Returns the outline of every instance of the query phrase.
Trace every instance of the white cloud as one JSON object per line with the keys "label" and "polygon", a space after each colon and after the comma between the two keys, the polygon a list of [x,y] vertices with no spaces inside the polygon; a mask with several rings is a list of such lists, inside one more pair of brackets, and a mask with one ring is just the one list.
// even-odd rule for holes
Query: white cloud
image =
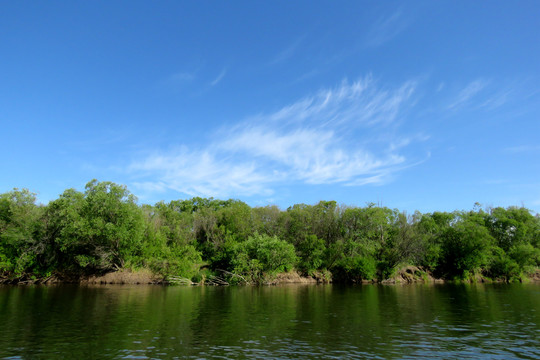
{"label": "white cloud", "polygon": [[221,72],[210,84],[212,87],[218,84],[223,79],[226,74],[226,69],[223,69]]}
{"label": "white cloud", "polygon": [[412,142],[426,136],[392,136],[396,131],[400,110],[408,105],[416,85],[412,82],[390,89],[382,89],[369,77],[352,83],[345,81],[335,88],[322,90],[313,96],[305,98],[271,113],[249,118],[233,126],[215,131],[209,144],[198,148],[183,146],[173,150],[154,153],[132,163],[128,170],[139,178],[134,185],[143,190],[154,191],[172,190],[192,196],[231,197],[257,195],[272,196],[275,186],[286,183],[359,185],[384,183],[393,173],[410,164],[410,160],[400,152]]}
{"label": "white cloud", "polygon": [[298,129],[292,132],[277,132],[266,126],[247,129],[221,144],[222,148],[230,151],[251,154],[254,158],[273,163],[275,167],[284,168],[288,179],[298,180],[311,184],[325,184],[347,182],[356,177],[380,172],[383,167],[394,165],[403,162],[403,158],[396,156],[390,156],[382,158],[377,158],[363,149],[347,149],[334,132],[326,130]]}
{"label": "white cloud", "polygon": [[369,46],[380,46],[394,38],[402,32],[409,26],[411,19],[405,16],[401,10],[397,10],[389,16],[385,16],[378,19],[367,34],[366,44]]}
{"label": "white cloud", "polygon": [[447,107],[450,109],[454,109],[465,104],[474,97],[478,94],[488,85],[487,81],[481,79],[477,79],[470,83],[458,93],[457,98]]}
{"label": "white cloud", "polygon": [[264,117],[264,119],[285,124],[308,122],[311,127],[325,125],[354,127],[361,126],[370,126],[380,123],[389,123],[394,121],[400,108],[413,94],[416,84],[408,81],[396,89],[391,90],[377,89],[371,75],[350,84],[344,80],[339,87],[319,91],[317,95],[306,98]]}
{"label": "white cloud", "polygon": [[[520,82],[514,81],[511,82],[503,80],[493,80],[477,78],[459,90],[454,93],[453,98],[448,101],[447,110],[460,111],[470,111],[468,110],[488,112],[499,109],[504,106],[508,107],[515,103],[516,99],[521,99],[526,98],[520,93],[523,86]],[[523,109],[522,105],[520,108]]]}
{"label": "white cloud", "polygon": [[193,73],[185,72],[179,72],[171,75],[168,79],[169,82],[182,82],[189,81],[193,80],[195,76]]}
{"label": "white cloud", "polygon": [[488,110],[493,110],[502,106],[508,102],[510,98],[510,96],[513,92],[513,90],[510,90],[498,93],[497,93],[491,96],[479,105],[479,108],[482,108]]}
{"label": "white cloud", "polygon": [[192,196],[200,195],[217,197],[223,196],[263,194],[268,195],[272,192],[263,187],[269,179],[264,175],[258,173],[255,164],[246,163],[234,163],[230,160],[219,158],[216,154],[205,150],[199,151],[189,151],[186,147],[182,149],[163,154],[151,154],[141,161],[133,162],[128,170],[141,176],[150,177],[157,180],[149,180],[133,183],[136,188],[143,190],[157,190],[162,191],[169,189]]}
{"label": "white cloud", "polygon": [[540,152],[540,145],[519,145],[521,146],[508,147],[504,149],[504,152],[514,154],[523,153]]}
{"label": "white cloud", "polygon": [[284,62],[293,56],[297,49],[305,38],[305,34],[304,36],[299,37],[290,44],[283,50],[279,53],[270,61],[270,65],[273,65]]}

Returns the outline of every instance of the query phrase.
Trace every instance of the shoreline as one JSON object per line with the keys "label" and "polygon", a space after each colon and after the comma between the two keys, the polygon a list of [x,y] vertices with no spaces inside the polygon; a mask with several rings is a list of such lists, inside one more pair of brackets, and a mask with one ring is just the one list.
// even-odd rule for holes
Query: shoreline
{"label": "shoreline", "polygon": [[540,282],[540,269],[531,275],[521,278],[516,281],[509,281],[505,279],[491,279],[478,275],[470,279],[456,280],[451,280],[435,278],[426,272],[422,271],[415,267],[409,266],[396,272],[393,277],[383,280],[364,280],[353,282],[341,282],[318,278],[311,276],[303,276],[296,272],[279,273],[260,283],[244,283],[232,285],[223,280],[218,281],[209,279],[204,279],[197,283],[185,278],[176,278],[172,277],[169,279],[165,276],[154,274],[149,269],[134,270],[124,269],[99,276],[93,275],[77,279],[73,278],[51,276],[40,279],[0,279],[0,285],[50,285],[67,284],[90,285],[139,285],[188,286],[267,286],[303,284],[308,285],[328,284],[371,285],[404,285],[415,284],[478,283],[509,283],[518,282],[523,283]]}

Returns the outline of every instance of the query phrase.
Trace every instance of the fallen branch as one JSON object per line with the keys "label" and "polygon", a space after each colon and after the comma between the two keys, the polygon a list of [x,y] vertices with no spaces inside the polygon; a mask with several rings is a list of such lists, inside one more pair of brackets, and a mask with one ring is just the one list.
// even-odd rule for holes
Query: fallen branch
{"label": "fallen branch", "polygon": [[206,281],[208,282],[208,285],[224,286],[228,286],[229,284],[228,282],[221,278],[217,276],[209,276]]}
{"label": "fallen branch", "polygon": [[194,283],[189,279],[177,276],[167,276],[166,279],[166,281],[172,284],[183,285],[193,285],[196,283]]}
{"label": "fallen branch", "polygon": [[52,277],[53,279],[53,275],[50,275],[50,276],[44,279],[38,280],[37,279],[36,283],[41,284],[46,284]]}
{"label": "fallen branch", "polygon": [[217,271],[220,271],[224,273],[232,276],[235,277],[242,279],[245,282],[243,283],[248,283],[248,282],[245,278],[240,275],[224,270],[220,269],[217,269]]}

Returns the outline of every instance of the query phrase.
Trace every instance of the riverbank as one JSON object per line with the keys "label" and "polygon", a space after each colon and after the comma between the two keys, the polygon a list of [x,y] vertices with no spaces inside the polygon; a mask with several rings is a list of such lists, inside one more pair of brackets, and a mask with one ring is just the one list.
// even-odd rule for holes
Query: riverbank
{"label": "riverbank", "polygon": [[[371,283],[376,282],[392,283],[433,282],[432,275],[421,270],[427,270],[446,280],[461,279],[476,282],[504,279],[518,282],[523,275],[540,266],[540,218],[525,208],[510,207],[451,212],[415,213],[413,217],[397,210],[369,204],[365,207],[341,206],[334,201],[321,201],[315,205],[297,204],[283,210],[276,207],[252,207],[240,201],[197,198],[139,205],[125,186],[93,180],[86,185],[84,193],[69,189],[45,206],[37,204],[35,195],[27,190],[16,190],[0,195],[0,283],[18,283],[81,282],[81,273],[90,276],[82,280],[97,283],[161,283],[222,285],[315,282]],[[118,269],[147,269],[162,276],[132,274],[117,271]],[[312,279],[288,275],[275,275],[292,271],[311,275]],[[422,269],[401,268],[404,264],[414,264]]]}
{"label": "riverbank", "polygon": [[[102,275],[83,276],[78,278],[52,275],[44,278],[27,278],[23,277],[15,279],[0,278],[0,284],[19,285],[77,283],[83,285],[91,284],[112,285],[161,285],[226,286],[231,284],[224,275],[220,276],[212,275],[203,277],[197,282],[181,277],[159,275],[152,272],[148,269],[122,269]],[[369,280],[365,279],[354,283],[369,284],[380,284],[387,285],[425,283],[429,284],[452,283],[460,282],[467,283],[498,283],[511,282],[505,279],[492,279],[478,274],[468,279],[460,280],[452,280],[436,278],[429,273],[415,266],[407,266],[398,270],[389,278],[382,280],[373,279]],[[327,273],[315,273],[311,276],[306,276],[294,271],[268,276],[257,282],[248,280],[240,276],[229,273],[227,274],[239,277],[239,281],[231,283],[239,285],[273,285],[296,284],[317,284],[332,283],[331,274]],[[540,269],[537,269],[533,274],[514,280],[520,282],[540,282]]]}

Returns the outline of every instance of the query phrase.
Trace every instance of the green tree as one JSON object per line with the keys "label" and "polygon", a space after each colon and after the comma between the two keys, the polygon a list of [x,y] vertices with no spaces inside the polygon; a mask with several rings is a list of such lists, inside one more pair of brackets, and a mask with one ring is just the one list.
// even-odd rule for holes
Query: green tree
{"label": "green tree", "polygon": [[316,271],[321,269],[324,263],[324,258],[326,246],[324,240],[320,239],[315,235],[309,235],[297,242],[296,251],[298,258],[298,269],[304,273],[310,275]]}
{"label": "green tree", "polygon": [[442,245],[442,257],[440,265],[440,270],[442,274],[450,278],[454,277],[465,278],[477,272],[487,265],[489,260],[490,254],[495,242],[487,229],[476,220],[473,216],[463,213],[457,222],[450,227],[445,228],[441,235]]}
{"label": "green tree", "polygon": [[164,275],[170,275],[181,276],[187,278],[192,278],[198,271],[202,261],[200,252],[196,250],[195,243],[190,230],[193,222],[193,217],[191,213],[183,212],[177,212],[172,206],[160,202],[154,207],[147,205],[143,206],[143,210],[145,221],[145,228],[141,255],[138,263],[150,268],[154,273],[158,273]]}
{"label": "green tree", "polygon": [[44,209],[35,205],[36,199],[35,194],[26,189],[15,189],[9,193],[0,194],[0,274],[11,276],[19,277],[36,272],[42,271],[45,264],[41,263],[42,257],[45,255],[46,249],[40,240],[42,228],[41,217]]}
{"label": "green tree", "polygon": [[507,252],[514,246],[529,243],[538,246],[538,242],[540,238],[540,221],[532,215],[528,209],[515,207],[510,207],[506,209],[498,207],[491,210],[489,214],[485,214],[485,223],[491,234],[496,240],[498,246]]}
{"label": "green tree", "polygon": [[282,237],[285,232],[284,226],[285,218],[284,213],[276,205],[269,206],[271,205],[263,207],[256,207],[252,209],[253,227],[253,233],[257,232],[260,234],[265,234],[271,236],[275,236]]}
{"label": "green tree", "polygon": [[262,281],[265,275],[272,275],[281,272],[292,270],[297,260],[295,253],[295,248],[290,244],[275,237],[270,237],[266,235],[255,234],[254,236],[250,236],[247,241],[235,244],[234,251],[234,255],[232,261],[233,271],[239,274],[246,275],[256,282]]}
{"label": "green tree", "polygon": [[142,212],[136,203],[135,197],[129,192],[125,186],[115,184],[111,182],[100,182],[93,180],[86,185],[84,195],[74,190],[68,190],[50,205],[52,221],[51,231],[55,233],[55,243],[59,250],[61,259],[60,266],[70,273],[92,273],[105,272],[120,268],[132,263],[141,251],[141,245],[144,229],[144,222]]}

